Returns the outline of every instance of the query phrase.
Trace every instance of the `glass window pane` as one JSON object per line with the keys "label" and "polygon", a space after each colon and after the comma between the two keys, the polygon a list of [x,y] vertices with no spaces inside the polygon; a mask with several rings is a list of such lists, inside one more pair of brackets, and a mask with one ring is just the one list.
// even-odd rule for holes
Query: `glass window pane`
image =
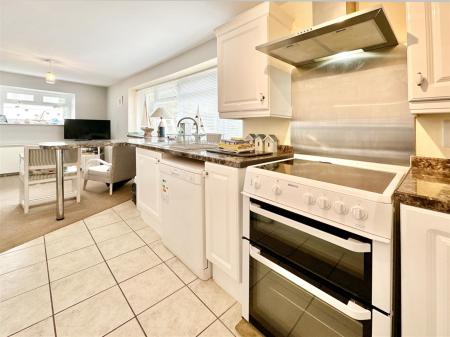
{"label": "glass window pane", "polygon": [[[241,120],[234,120],[220,119],[218,111],[217,82],[217,68],[208,70],[155,86],[150,89],[144,89],[148,110],[150,115],[157,107],[163,107],[168,115],[166,121],[167,129],[167,133],[172,134],[176,133],[176,125],[179,120],[184,117],[195,117],[198,111],[206,133],[220,133],[226,138],[242,136],[243,129]],[[159,123],[159,118],[151,118],[153,127],[156,128]]]}
{"label": "glass window pane", "polygon": [[65,99],[61,97],[51,96],[43,96],[43,103],[63,104],[64,104],[66,100]]}
{"label": "glass window pane", "polygon": [[19,93],[11,92],[7,92],[6,97],[6,98],[10,100],[25,101],[33,101],[34,99],[34,95],[30,94]]}
{"label": "glass window pane", "polygon": [[74,118],[75,99],[75,95],[70,93],[60,93],[24,88],[0,86],[0,97],[3,99],[0,102],[0,115],[4,115],[7,118],[8,124],[41,124],[60,125],[64,124],[64,118]]}

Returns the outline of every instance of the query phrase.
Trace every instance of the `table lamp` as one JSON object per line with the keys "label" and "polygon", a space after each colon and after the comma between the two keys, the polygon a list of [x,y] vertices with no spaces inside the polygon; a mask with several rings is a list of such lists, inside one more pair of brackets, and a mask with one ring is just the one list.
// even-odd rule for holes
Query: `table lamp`
{"label": "table lamp", "polygon": [[151,115],[151,117],[159,117],[160,119],[159,124],[157,128],[158,137],[165,137],[165,128],[163,122],[163,118],[165,118],[167,117],[164,108],[160,107],[157,107],[153,112]]}

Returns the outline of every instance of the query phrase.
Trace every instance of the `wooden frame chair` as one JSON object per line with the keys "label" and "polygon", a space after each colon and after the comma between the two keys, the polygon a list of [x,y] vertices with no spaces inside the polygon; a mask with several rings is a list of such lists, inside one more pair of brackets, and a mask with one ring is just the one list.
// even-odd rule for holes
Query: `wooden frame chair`
{"label": "wooden frame chair", "polygon": [[[38,204],[55,200],[56,193],[48,196],[30,199],[30,186],[41,184],[56,182],[56,174],[55,170],[56,162],[56,155],[54,150],[47,149],[43,149],[37,146],[24,146],[24,153],[19,155],[19,177],[22,181],[20,189],[20,194],[19,201],[23,208],[26,215],[29,211],[29,207],[33,204]],[[81,198],[80,194],[81,178],[80,168],[81,158],[81,153],[80,149],[64,150],[64,181],[72,181],[72,191],[65,194],[64,198],[75,198],[79,204]]]}

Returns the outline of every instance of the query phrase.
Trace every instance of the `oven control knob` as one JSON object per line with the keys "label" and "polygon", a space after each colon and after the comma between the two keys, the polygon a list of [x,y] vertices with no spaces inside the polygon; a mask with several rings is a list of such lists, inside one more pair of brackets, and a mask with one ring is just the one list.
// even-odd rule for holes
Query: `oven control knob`
{"label": "oven control knob", "polygon": [[366,210],[360,206],[355,206],[351,208],[351,213],[354,219],[359,220],[364,220],[366,219],[368,215]]}
{"label": "oven control knob", "polygon": [[259,189],[261,186],[261,182],[259,177],[255,177],[253,180],[253,185],[255,189]]}
{"label": "oven control knob", "polygon": [[341,214],[342,215],[347,213],[348,211],[348,209],[346,205],[341,201],[336,201],[334,204],[334,210],[335,210],[337,214]]}
{"label": "oven control knob", "polygon": [[277,185],[277,184],[273,186],[272,189],[273,193],[276,195],[280,195],[282,191],[279,185]]}
{"label": "oven control knob", "polygon": [[317,200],[318,205],[320,209],[326,210],[330,208],[331,206],[330,200],[328,198],[324,197],[319,197]]}
{"label": "oven control knob", "polygon": [[313,205],[315,202],[314,196],[310,193],[304,193],[303,195],[303,199],[305,203],[305,204],[309,205]]}

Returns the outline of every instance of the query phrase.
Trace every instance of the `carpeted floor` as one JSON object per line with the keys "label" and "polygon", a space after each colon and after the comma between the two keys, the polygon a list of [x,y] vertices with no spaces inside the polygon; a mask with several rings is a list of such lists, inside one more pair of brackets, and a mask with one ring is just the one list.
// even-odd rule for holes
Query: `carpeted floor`
{"label": "carpeted floor", "polygon": [[[19,191],[20,181],[17,175],[16,176],[0,177],[0,252],[4,251],[77,221],[131,199],[131,182],[115,190],[112,196],[109,195],[108,189],[105,184],[89,181],[87,186],[87,190],[82,192],[81,201],[78,205],[74,199],[65,201],[65,219],[60,221],[55,220],[55,202],[31,207],[29,213],[25,215],[22,208],[19,204]],[[37,187],[35,193],[44,194],[55,193],[55,184],[43,184]]]}

